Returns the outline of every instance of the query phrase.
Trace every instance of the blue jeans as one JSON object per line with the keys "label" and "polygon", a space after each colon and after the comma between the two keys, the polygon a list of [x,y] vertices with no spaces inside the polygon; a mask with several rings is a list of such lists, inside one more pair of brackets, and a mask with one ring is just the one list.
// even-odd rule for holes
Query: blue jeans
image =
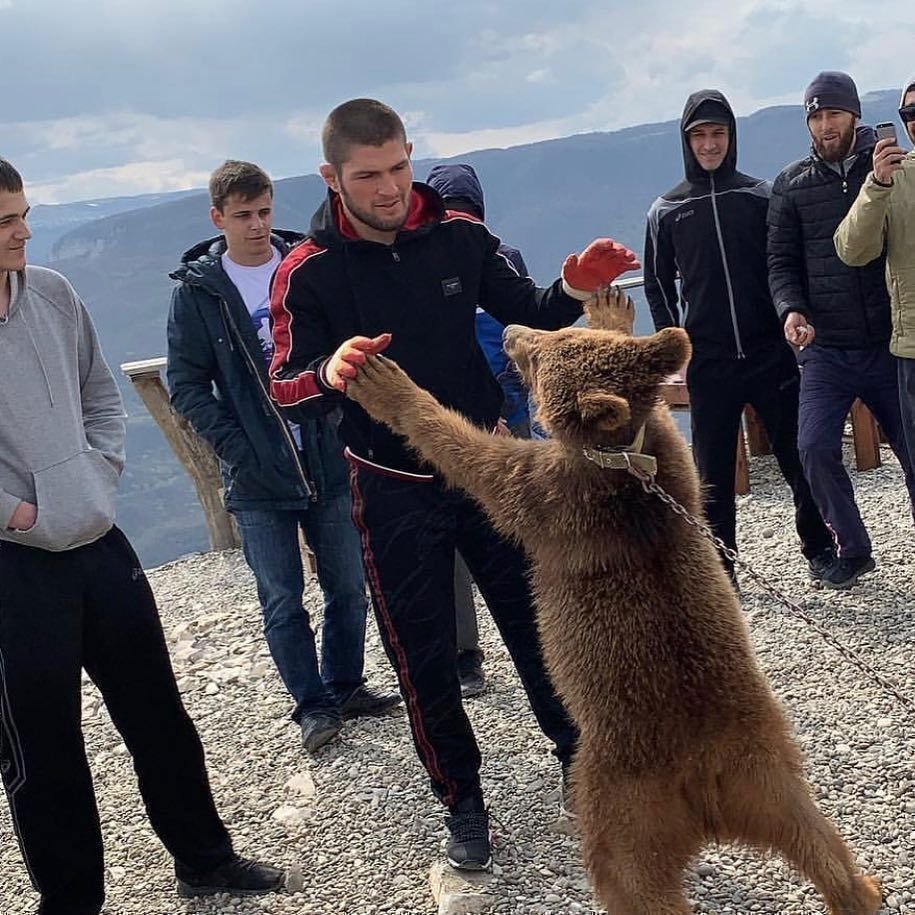
{"label": "blue jeans", "polygon": [[[279,674],[297,704],[292,716],[296,721],[314,712],[339,712],[340,705],[362,684],[367,603],[360,538],[353,523],[348,473],[335,428],[322,418],[302,425],[302,439],[306,462],[320,497],[305,510],[261,510],[236,512],[245,558],[255,577],[264,619],[264,634]],[[304,577],[298,538],[299,526],[316,557],[317,575],[325,599],[320,668],[309,614],[303,603]]]}

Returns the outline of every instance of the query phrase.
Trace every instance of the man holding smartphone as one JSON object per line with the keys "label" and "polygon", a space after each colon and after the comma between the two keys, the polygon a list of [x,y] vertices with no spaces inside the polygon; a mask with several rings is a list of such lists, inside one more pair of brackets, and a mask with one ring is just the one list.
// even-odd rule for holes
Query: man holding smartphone
{"label": "man holding smartphone", "polygon": [[911,501],[915,487],[900,414],[896,360],[887,348],[891,335],[890,305],[886,287],[884,259],[878,247],[875,257],[862,259],[861,266],[849,267],[836,254],[833,236],[872,171],[876,139],[873,128],[859,124],[861,109],[856,87],[849,74],[827,70],[817,75],[804,92],[804,108],[813,148],[808,156],[784,168],[774,183],[768,216],[768,254],[770,290],[788,342],[800,347],[801,378],[798,447],[812,493],[837,542],[838,559],[822,582],[827,588],[846,589],[875,567],[871,542],[855,501],[853,488],[842,458],[842,431],[854,399],[860,398],[876,417],[904,471]]}
{"label": "man holding smartphone", "polygon": [[[880,257],[886,248],[886,276],[891,300],[892,326],[890,350],[897,358],[900,403],[905,438],[911,460],[915,461],[915,151],[905,152],[898,142],[893,124],[877,125],[878,140],[874,150],[873,171],[869,174],[849,212],[836,231],[834,241],[838,256],[849,266],[862,266]],[[903,87],[899,115],[910,141],[915,142],[915,76]]]}

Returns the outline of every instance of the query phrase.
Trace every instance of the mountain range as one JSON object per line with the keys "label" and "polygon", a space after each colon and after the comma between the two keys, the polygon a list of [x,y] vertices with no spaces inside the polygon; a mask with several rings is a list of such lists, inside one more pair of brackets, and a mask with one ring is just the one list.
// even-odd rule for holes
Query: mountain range
{"label": "mountain range", "polygon": [[[149,415],[118,370],[119,363],[165,355],[165,328],[172,282],[168,277],[185,249],[215,233],[208,217],[208,198],[203,190],[35,207],[31,217],[30,261],[55,267],[70,279],[91,310],[108,358],[123,389],[129,412],[128,464],[121,487],[119,523],[133,541],[145,566],[154,566],[192,551],[207,549],[206,529],[191,485]],[[641,252],[646,213],[653,199],[683,178],[679,122],[667,121],[605,133],[586,134],[509,148],[480,150],[453,159],[473,164],[486,192],[486,224],[504,240],[520,248],[535,280],[544,283],[553,281],[566,254],[582,249],[593,237],[610,236]],[[741,171],[772,179],[789,161],[805,156],[810,142],[800,106],[775,106],[737,120],[738,161]],[[274,225],[304,231],[326,191],[320,176],[309,174],[276,181]],[[889,90],[869,94],[862,99],[864,124],[895,119],[898,93]],[[444,160],[422,160],[414,163],[415,178],[423,180],[431,166]],[[642,301],[636,328],[650,330]]]}

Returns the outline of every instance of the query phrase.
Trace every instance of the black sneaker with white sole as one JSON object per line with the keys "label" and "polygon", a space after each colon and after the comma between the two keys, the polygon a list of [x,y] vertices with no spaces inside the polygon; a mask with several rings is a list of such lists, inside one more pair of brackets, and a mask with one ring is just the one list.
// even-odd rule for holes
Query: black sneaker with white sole
{"label": "black sneaker with white sole", "polygon": [[478,871],[489,870],[492,862],[489,817],[481,798],[472,796],[451,808],[444,819],[449,832],[446,848],[446,855],[449,865],[459,870]]}

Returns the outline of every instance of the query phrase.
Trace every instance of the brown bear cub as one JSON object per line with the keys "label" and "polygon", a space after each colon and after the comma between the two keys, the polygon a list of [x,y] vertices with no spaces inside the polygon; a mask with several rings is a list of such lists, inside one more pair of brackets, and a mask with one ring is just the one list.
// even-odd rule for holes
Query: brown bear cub
{"label": "brown bear cub", "polygon": [[626,295],[612,288],[597,295],[587,306],[592,328],[543,332],[515,326],[506,329],[505,346],[539,403],[539,420],[553,437],[544,443],[493,436],[445,408],[384,356],[369,357],[346,394],[398,433],[450,483],[475,497],[502,533],[522,543],[531,557],[541,639],[552,679],[582,733],[572,773],[584,857],[599,902],[613,915],[685,915],[691,911],[682,883],[689,861],[709,842],[730,841],[779,852],[817,887],[833,915],[875,915],[882,903],[877,882],[859,874],[848,848],[814,803],[802,772],[802,761],[782,711],[756,662],[737,600],[713,546],[626,471],[599,466],[600,454],[619,448],[657,458],[657,482],[696,516],[701,510],[699,483],[689,450],[657,393],[660,382],[687,362],[691,350],[685,332],[671,328],[645,338],[631,337],[633,307]]}

